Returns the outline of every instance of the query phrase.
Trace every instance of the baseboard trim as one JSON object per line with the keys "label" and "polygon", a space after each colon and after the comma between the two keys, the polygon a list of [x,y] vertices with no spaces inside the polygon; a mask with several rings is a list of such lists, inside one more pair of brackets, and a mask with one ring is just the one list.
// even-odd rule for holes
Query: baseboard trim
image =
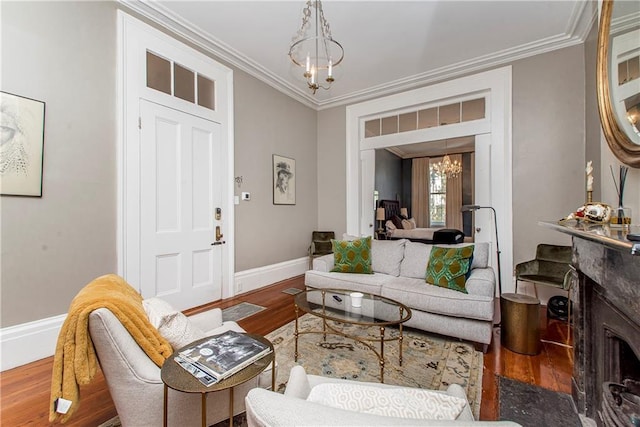
{"label": "baseboard trim", "polygon": [[[0,329],[0,348],[2,357],[0,359],[0,372],[52,356],[54,353],[59,332],[66,318],[67,314],[56,316]],[[306,257],[234,273],[236,294],[248,292],[294,277],[301,275],[308,269],[308,258]]]}
{"label": "baseboard trim", "polygon": [[0,329],[0,343],[2,356],[0,362],[0,371],[4,371],[54,355],[58,335],[67,315],[61,315],[30,322]]}
{"label": "baseboard trim", "polygon": [[289,278],[295,277],[304,274],[308,269],[309,261],[309,257],[304,257],[271,265],[242,271],[235,274],[235,284],[236,294],[240,294],[259,289],[265,286],[273,284]]}

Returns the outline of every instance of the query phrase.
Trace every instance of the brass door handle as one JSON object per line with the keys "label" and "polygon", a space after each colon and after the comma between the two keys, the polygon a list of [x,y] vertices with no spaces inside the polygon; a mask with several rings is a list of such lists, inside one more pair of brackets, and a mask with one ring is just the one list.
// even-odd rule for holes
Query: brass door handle
{"label": "brass door handle", "polygon": [[216,241],[220,241],[222,239],[223,235],[221,232],[220,226],[216,226],[215,233],[215,235]]}

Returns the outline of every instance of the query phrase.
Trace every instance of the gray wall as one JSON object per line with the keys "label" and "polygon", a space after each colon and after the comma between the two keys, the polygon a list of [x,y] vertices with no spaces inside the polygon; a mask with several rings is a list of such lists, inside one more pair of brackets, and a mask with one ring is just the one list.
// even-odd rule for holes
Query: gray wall
{"label": "gray wall", "polygon": [[538,221],[551,221],[559,219],[573,211],[585,201],[585,99],[584,46],[575,46],[518,61],[513,64],[513,235],[514,265],[534,257],[537,243],[571,244],[570,237],[538,225]]}
{"label": "gray wall", "polygon": [[[236,185],[236,194],[245,191],[251,192],[251,201],[242,201],[236,207],[236,272],[307,256],[312,231],[316,229],[318,206],[316,147],[316,112],[243,72],[234,71],[235,132],[235,176],[244,176],[241,188]],[[273,205],[272,168],[272,154],[296,159],[296,205]]]}
{"label": "gray wall", "polygon": [[[116,2],[2,2],[1,30],[2,40],[2,90],[46,102],[44,182],[43,198],[1,197],[1,328],[66,313],[72,299],[85,284],[99,275],[116,272],[117,165],[116,156]],[[316,112],[236,69],[234,75],[236,175],[244,175],[243,187],[235,192],[250,191],[253,199],[236,206],[236,271],[268,265],[305,256],[317,219]],[[296,159],[297,204],[293,206],[274,206],[272,202],[271,173],[273,153]]]}
{"label": "gray wall", "polygon": [[345,141],[346,129],[346,107],[342,106],[319,111],[317,115],[318,124],[317,135],[317,160],[318,210],[318,230],[334,231],[338,237],[346,232],[346,149]]}
{"label": "gray wall", "polygon": [[[513,62],[513,209],[514,263],[533,257],[536,244],[542,242],[569,244],[569,239],[560,234],[545,229],[538,225],[538,221],[559,219],[583,203],[584,194],[585,138],[584,117],[585,105],[584,50],[582,46],[576,46]],[[343,153],[336,161],[342,164],[345,160],[345,134],[336,134],[335,128],[345,129],[345,106],[319,111],[318,145],[333,153]],[[319,223],[337,223],[346,228],[346,206],[339,210],[319,210]],[[343,200],[346,196],[344,180],[336,186],[334,172],[318,170],[318,182],[332,179],[332,200]],[[319,206],[330,201],[325,194],[319,191]]]}
{"label": "gray wall", "polygon": [[2,2],[1,30],[2,40],[2,90],[46,102],[43,198],[2,197],[1,216],[1,272],[1,323],[4,327],[65,313],[72,298],[84,284],[96,277],[116,270],[116,145],[115,100],[116,16],[114,3]]}

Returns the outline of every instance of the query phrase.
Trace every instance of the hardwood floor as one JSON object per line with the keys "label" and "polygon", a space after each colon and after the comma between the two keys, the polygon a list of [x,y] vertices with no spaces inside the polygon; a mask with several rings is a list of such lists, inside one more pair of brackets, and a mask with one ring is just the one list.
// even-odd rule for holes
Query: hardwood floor
{"label": "hardwood floor", "polygon": [[[494,339],[484,358],[482,404],[480,416],[481,420],[495,420],[498,416],[498,394],[496,374],[556,391],[570,393],[573,358],[573,349],[560,345],[543,342],[542,351],[538,356],[526,356],[509,351],[500,345],[499,329],[494,329]],[[48,409],[53,358],[51,357],[0,373],[0,425],[13,426],[48,426]],[[238,323],[249,332],[265,335],[294,319],[292,295],[281,292],[285,289],[293,287],[303,289],[303,277],[299,276],[259,290],[190,310],[188,314],[216,307],[225,308],[241,302],[248,302],[264,306],[268,308]],[[81,404],[76,415],[64,426],[95,426],[117,415],[102,374],[98,373],[92,384],[81,387]],[[542,339],[547,341],[566,342],[568,330],[565,323],[551,320],[547,323],[546,312],[541,310]]]}

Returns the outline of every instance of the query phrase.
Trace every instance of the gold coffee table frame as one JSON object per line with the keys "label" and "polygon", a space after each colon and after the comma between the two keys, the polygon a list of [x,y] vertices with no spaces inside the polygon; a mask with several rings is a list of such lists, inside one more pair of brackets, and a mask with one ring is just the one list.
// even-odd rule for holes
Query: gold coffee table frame
{"label": "gold coffee table frame", "polygon": [[[233,427],[234,405],[234,387],[252,379],[264,371],[275,359],[275,352],[272,343],[263,336],[251,334],[245,334],[267,345],[273,350],[266,355],[236,373],[209,387],[203,384],[194,376],[179,365],[174,359],[183,348],[176,350],[164,363],[161,369],[161,378],[164,384],[164,401],[163,426],[167,427],[168,417],[168,388],[183,392],[201,394],[201,427],[207,427],[206,416],[207,416],[206,399],[207,393],[229,389],[230,393],[229,409],[230,413],[229,422],[230,427]],[[272,390],[275,391],[275,369],[272,365]],[[211,337],[207,337],[187,345],[190,347],[206,341]]]}
{"label": "gold coffee table frame", "polygon": [[[361,343],[374,352],[379,361],[380,369],[380,382],[384,383],[384,344],[388,341],[398,341],[399,349],[399,365],[402,365],[403,323],[410,319],[412,315],[410,308],[394,300],[373,294],[363,292],[362,307],[352,307],[350,294],[354,291],[342,289],[315,289],[311,288],[298,294],[294,297],[295,315],[295,338],[294,361],[298,360],[298,336],[306,334],[322,334],[325,342],[327,334],[338,335]],[[350,335],[330,325],[327,321],[379,328],[379,334],[378,338]],[[300,331],[298,321],[300,311],[323,319],[323,327],[321,331]],[[399,333],[397,337],[385,336],[387,326],[398,326]],[[384,315],[387,320],[381,320],[379,315]],[[374,345],[379,344],[379,351]]]}

